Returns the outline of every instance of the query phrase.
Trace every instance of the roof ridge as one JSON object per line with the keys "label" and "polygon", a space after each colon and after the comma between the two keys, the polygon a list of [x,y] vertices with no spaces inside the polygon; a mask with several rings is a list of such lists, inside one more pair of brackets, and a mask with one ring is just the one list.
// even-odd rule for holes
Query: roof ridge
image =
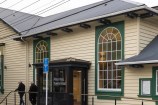
{"label": "roof ridge", "polygon": [[130,3],[137,5],[144,5],[144,3],[137,2],[132,0],[120,0],[122,1]]}

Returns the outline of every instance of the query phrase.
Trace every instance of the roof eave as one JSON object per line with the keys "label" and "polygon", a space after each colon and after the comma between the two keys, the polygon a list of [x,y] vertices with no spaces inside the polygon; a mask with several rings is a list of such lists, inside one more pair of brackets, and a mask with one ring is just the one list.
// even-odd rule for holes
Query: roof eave
{"label": "roof eave", "polygon": [[[138,7],[137,7],[124,10],[117,12],[112,13],[100,16],[95,17],[93,18],[87,19],[80,21],[73,22],[68,24],[64,24],[60,26],[56,27],[52,28],[54,29],[48,30],[47,30],[40,32],[28,35],[22,36],[22,37],[26,38],[24,37],[29,37],[35,34],[38,34],[53,30],[55,30],[65,27],[75,25],[80,23],[93,21],[96,20],[103,18],[107,18],[110,17],[115,16],[126,13],[139,10],[143,10],[144,9],[155,13],[158,14],[158,11],[154,9],[150,8],[145,5],[143,5]],[[26,29],[25,31],[27,31]]]}
{"label": "roof eave", "polygon": [[130,65],[141,64],[153,64],[158,63],[158,60],[151,60],[147,61],[142,61],[128,62],[123,62],[115,63],[115,65],[120,66]]}

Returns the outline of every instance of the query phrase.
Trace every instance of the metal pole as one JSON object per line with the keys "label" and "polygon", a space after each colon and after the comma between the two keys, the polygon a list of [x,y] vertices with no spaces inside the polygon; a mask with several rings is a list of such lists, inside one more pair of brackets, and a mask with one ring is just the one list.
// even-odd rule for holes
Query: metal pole
{"label": "metal pole", "polygon": [[142,105],[144,105],[143,99],[142,101]]}
{"label": "metal pole", "polygon": [[26,105],[26,91],[25,93],[25,105]]}
{"label": "metal pole", "polygon": [[92,97],[92,105],[94,105],[94,97]]}
{"label": "metal pole", "polygon": [[115,105],[118,104],[116,102],[116,98],[115,101]]}
{"label": "metal pole", "polygon": [[16,93],[14,91],[14,105],[16,105]]}
{"label": "metal pole", "polygon": [[47,104],[48,102],[48,71],[46,74],[46,105],[49,105]]}
{"label": "metal pole", "polygon": [[6,105],[7,105],[7,97],[6,99]]}

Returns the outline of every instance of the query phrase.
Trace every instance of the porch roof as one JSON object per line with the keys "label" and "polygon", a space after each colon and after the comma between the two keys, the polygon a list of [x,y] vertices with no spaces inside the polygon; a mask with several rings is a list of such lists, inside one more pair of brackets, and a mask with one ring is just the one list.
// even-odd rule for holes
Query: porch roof
{"label": "porch roof", "polygon": [[[51,68],[55,67],[70,66],[76,67],[89,68],[91,64],[91,62],[89,61],[78,59],[70,57],[66,58],[57,60],[54,60],[49,62],[49,67]],[[34,63],[33,65],[37,68],[42,68],[43,67],[43,63]]]}
{"label": "porch roof", "polygon": [[158,63],[158,36],[156,36],[142,51],[137,55],[124,60],[114,64],[118,65],[130,65],[145,64],[153,64]]}

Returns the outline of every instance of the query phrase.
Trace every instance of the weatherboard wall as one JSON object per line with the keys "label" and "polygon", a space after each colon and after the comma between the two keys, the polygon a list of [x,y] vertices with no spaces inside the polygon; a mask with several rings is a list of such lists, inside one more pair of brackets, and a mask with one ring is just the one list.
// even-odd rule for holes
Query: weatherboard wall
{"label": "weatherboard wall", "polygon": [[[70,57],[72,57],[89,61],[92,63],[89,71],[88,72],[88,94],[93,95],[95,94],[95,24],[94,23],[90,29],[83,29],[79,27],[75,26],[76,27],[72,27],[73,31],[72,33],[58,32],[59,34],[56,36],[52,36],[51,39],[51,60],[55,60]],[[138,54],[139,52],[139,32],[140,22],[139,18],[137,19],[131,19],[127,17],[121,17],[119,18],[114,18],[113,17],[112,22],[122,21],[122,19],[125,19],[125,24],[124,49],[125,58],[127,58]],[[131,97],[138,98],[139,90],[139,78],[142,78],[151,77],[151,67],[145,67],[146,70],[134,70],[130,68],[126,67],[125,69],[124,86],[124,96],[127,97]],[[94,100],[94,104],[97,105],[106,105],[104,104],[112,105],[114,104],[114,100],[108,100],[98,99],[95,95]],[[127,99],[123,99],[119,101],[118,100],[118,105],[127,105],[127,103],[136,104],[141,104],[141,101],[135,101]],[[92,98],[90,95],[88,98],[89,102],[88,100],[89,105],[92,104]],[[150,102],[150,105],[154,104],[156,103]],[[148,103],[149,105],[149,102],[145,102]]]}
{"label": "weatherboard wall", "polygon": [[158,20],[157,17],[151,17],[153,18],[141,19],[140,24],[140,42],[139,47],[140,45],[140,52],[145,46],[146,48],[147,44],[149,44],[155,37],[156,36],[158,35],[158,23],[157,25]]}
{"label": "weatherboard wall", "polygon": [[[5,43],[4,50],[4,66],[6,66],[6,68],[4,70],[4,94],[1,94],[0,97],[0,102],[10,91],[14,91],[17,87],[18,85],[18,81],[22,80],[25,84],[26,82],[26,60],[25,51],[26,53],[25,44],[23,43],[12,40],[11,36],[16,34],[14,30],[12,29],[7,25],[4,22],[0,21],[0,43]],[[8,104],[11,105],[12,105],[13,98],[14,94],[12,92],[11,94],[8,98]],[[17,98],[17,102],[19,101]],[[18,98],[18,95],[17,96]]]}

